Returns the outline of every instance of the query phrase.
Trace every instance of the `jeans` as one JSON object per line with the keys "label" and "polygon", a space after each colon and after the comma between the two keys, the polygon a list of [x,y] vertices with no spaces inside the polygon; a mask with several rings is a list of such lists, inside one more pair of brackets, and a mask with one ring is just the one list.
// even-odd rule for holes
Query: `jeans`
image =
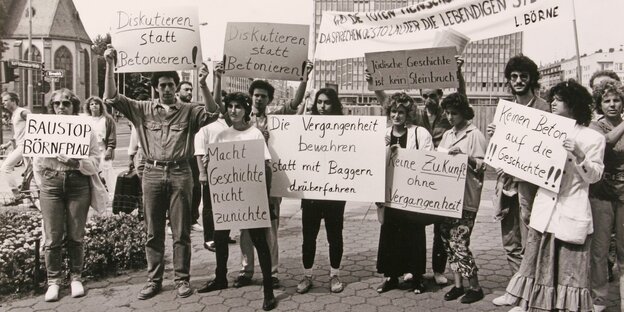
{"label": "jeans", "polygon": [[505,196],[503,200],[506,202],[509,209],[507,213],[501,221],[501,232],[502,242],[507,258],[508,263],[514,275],[519,269],[522,261],[523,247],[525,244],[526,237],[522,235],[524,231],[520,230],[524,228],[526,230],[525,224],[521,221],[520,208],[518,198],[518,196],[509,197]]}
{"label": "jeans", "polygon": [[[619,268],[624,268],[624,241],[620,238],[624,237],[624,203],[617,201],[610,201],[594,198],[590,198],[594,230],[592,242],[590,249],[591,257],[591,280],[592,296],[596,305],[608,305],[608,259],[609,245],[613,226],[615,226],[616,236],[616,257]],[[624,305],[624,274],[620,274],[620,300]]]}
{"label": "jeans", "polygon": [[343,238],[342,234],[346,201],[315,200],[304,200],[302,202],[302,228],[303,234],[302,257],[304,268],[309,270],[313,267],[316,250],[316,241],[320,228],[321,219],[325,219],[325,225],[329,247],[330,267],[339,270],[343,253]]}
{"label": "jeans", "polygon": [[524,181],[518,181],[517,186],[518,198],[520,210],[521,226],[520,225],[521,236],[524,242],[528,234],[528,230],[533,203],[537,192],[538,186]]}
{"label": "jeans", "polygon": [[[278,271],[279,259],[279,249],[277,233],[278,233],[279,225],[280,205],[282,200],[281,197],[270,197],[269,199],[270,209],[277,219],[271,219],[271,227],[266,232],[266,238],[271,258],[271,274],[276,275]],[[239,274],[251,278],[254,273],[254,254],[252,238],[249,230],[241,230],[240,235],[241,263],[242,267]]]}
{"label": "jeans", "polygon": [[[271,258],[268,245],[266,239],[268,228],[245,229],[249,234],[253,244],[257,251],[263,278],[263,285],[264,297],[267,298],[273,297],[273,289],[271,277]],[[215,281],[223,284],[227,284],[227,263],[229,255],[229,248],[228,243],[230,232],[230,230],[219,230],[214,232],[214,239],[216,251],[216,258]]]}
{"label": "jeans", "polygon": [[190,238],[191,216],[192,185],[191,170],[188,164],[168,166],[156,166],[146,163],[144,168],[142,181],[145,216],[145,223],[147,231],[147,240],[145,245],[148,271],[148,280],[157,283],[162,283],[164,268],[165,230],[166,216],[168,211],[172,231],[173,249],[173,261],[175,281],[186,281],[190,280],[191,242]]}
{"label": "jeans", "polygon": [[16,146],[14,150],[10,152],[3,162],[0,168],[0,172],[1,176],[7,183],[13,193],[17,193],[18,189],[18,182],[13,178],[8,175],[13,171],[15,167],[23,157],[23,145],[21,144]]}
{"label": "jeans", "polygon": [[194,157],[189,160],[193,178],[192,198],[191,207],[192,216],[191,214],[191,224],[197,223],[200,216],[199,209],[200,204],[202,199],[202,193],[201,184],[199,180],[199,170],[196,159]]}
{"label": "jeans", "polygon": [[45,260],[49,284],[58,284],[62,274],[63,246],[66,248],[71,262],[70,271],[73,279],[80,280],[83,267],[84,254],[83,247],[83,241],[91,194],[89,177],[84,175],[77,171],[70,171],[64,172],[45,169],[42,173],[40,200],[45,234]]}
{"label": "jeans", "polygon": [[204,231],[203,233],[204,237],[204,242],[214,241],[214,231],[215,233],[214,224],[210,194],[210,189],[207,183],[202,186],[202,201],[203,205],[202,214],[202,220]]}

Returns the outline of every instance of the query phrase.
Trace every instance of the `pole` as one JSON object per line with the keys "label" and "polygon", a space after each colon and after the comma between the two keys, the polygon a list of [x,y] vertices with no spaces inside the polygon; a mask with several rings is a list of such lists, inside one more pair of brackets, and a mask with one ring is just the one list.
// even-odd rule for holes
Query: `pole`
{"label": "pole", "polygon": [[[33,61],[32,40],[32,5],[31,0],[29,0],[28,3],[29,30],[28,35],[28,61]],[[27,69],[28,84],[27,89],[27,103],[29,111],[33,111],[33,83],[32,81],[33,77],[31,69]]]}
{"label": "pole", "polygon": [[575,41],[576,52],[577,64],[577,79],[578,83],[582,84],[582,70],[580,58],[579,44],[577,28],[576,21],[575,2],[576,1],[572,0],[573,18],[573,25]]}

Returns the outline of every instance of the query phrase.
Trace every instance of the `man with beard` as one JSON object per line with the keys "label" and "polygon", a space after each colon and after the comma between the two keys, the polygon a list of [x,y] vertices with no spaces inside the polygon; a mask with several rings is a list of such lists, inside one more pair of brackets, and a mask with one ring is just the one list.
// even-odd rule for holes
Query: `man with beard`
{"label": "man with beard", "polygon": [[[496,187],[496,218],[501,221],[501,230],[503,246],[507,255],[507,259],[513,273],[518,271],[522,258],[533,202],[538,186],[505,174],[502,170],[497,169],[498,177]],[[511,58],[506,65],[504,72],[507,84],[514,98],[515,103],[547,112],[551,112],[550,104],[538,96],[540,74],[536,63],[524,55],[518,55]],[[487,132],[490,137],[495,133],[496,125],[492,123],[487,126]],[[502,296],[493,300],[494,305],[508,305]]]}

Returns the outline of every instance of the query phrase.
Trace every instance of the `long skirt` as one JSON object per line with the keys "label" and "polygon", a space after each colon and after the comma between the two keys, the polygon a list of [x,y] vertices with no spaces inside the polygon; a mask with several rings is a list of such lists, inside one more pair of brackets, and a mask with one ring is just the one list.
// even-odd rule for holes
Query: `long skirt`
{"label": "long skirt", "polygon": [[426,261],[426,242],[425,225],[417,220],[418,217],[423,215],[393,208],[385,207],[383,223],[381,227],[377,259],[377,269],[378,273],[383,273],[385,277],[399,277],[406,273],[411,273],[417,278],[421,276],[425,271]]}
{"label": "long skirt", "polygon": [[593,311],[593,304],[590,292],[590,256],[591,234],[582,245],[571,244],[556,239],[552,233],[541,233],[529,227],[524,256],[519,270],[511,279],[506,290],[507,302],[521,307],[528,311]]}

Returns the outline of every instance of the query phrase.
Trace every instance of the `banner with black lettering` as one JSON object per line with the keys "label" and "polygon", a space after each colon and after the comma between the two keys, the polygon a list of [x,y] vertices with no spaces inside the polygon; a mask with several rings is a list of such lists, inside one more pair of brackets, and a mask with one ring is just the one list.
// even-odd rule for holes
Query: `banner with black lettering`
{"label": "banner with black lettering", "polygon": [[522,31],[534,27],[538,27],[551,23],[561,23],[572,20],[571,0],[468,0],[462,1],[440,0],[427,0],[405,7],[389,10],[366,12],[350,12],[324,11],[317,37],[315,60],[334,60],[348,58],[361,57],[368,52],[374,52],[428,48],[433,46],[437,32],[450,28],[468,37],[474,41]]}
{"label": "banner with black lettering", "polygon": [[90,149],[90,139],[92,128],[90,117],[72,115],[28,114],[26,121],[26,127],[24,137],[23,155],[30,157],[56,157],[59,155],[65,155],[71,158],[76,158],[81,159],[88,158]]}
{"label": "banner with black lettering", "polygon": [[386,118],[375,116],[335,116],[301,115],[295,116],[269,115],[267,120],[269,131],[269,147],[272,157],[272,178],[271,195],[283,197],[371,202],[382,202],[385,197],[385,133]]}
{"label": "banner with black lettering", "polygon": [[149,72],[182,70],[199,68],[202,58],[197,7],[187,6],[171,6],[163,7],[155,5],[129,8],[121,8],[117,10],[112,21],[111,34],[112,43],[117,51],[117,58],[115,66],[115,72]]}
{"label": "banner with black lettering", "polygon": [[563,143],[575,126],[575,120],[504,100],[500,100],[495,113],[493,122],[496,126],[496,130],[488,145],[485,156],[485,163],[495,168],[501,168],[507,173],[521,179],[555,192],[559,191],[563,170],[568,152],[563,147]]}
{"label": "banner with black lettering", "polygon": [[451,155],[447,153],[396,148],[389,151],[386,172],[387,176],[386,205],[390,207],[419,213],[458,218],[462,218],[463,201],[467,167],[467,158],[466,154]]}
{"label": "banner with black lettering", "polygon": [[260,140],[249,140],[247,141],[239,141],[208,144],[207,149],[208,166],[207,171],[215,230],[232,230],[271,227],[266,184],[264,152],[264,142]]}

